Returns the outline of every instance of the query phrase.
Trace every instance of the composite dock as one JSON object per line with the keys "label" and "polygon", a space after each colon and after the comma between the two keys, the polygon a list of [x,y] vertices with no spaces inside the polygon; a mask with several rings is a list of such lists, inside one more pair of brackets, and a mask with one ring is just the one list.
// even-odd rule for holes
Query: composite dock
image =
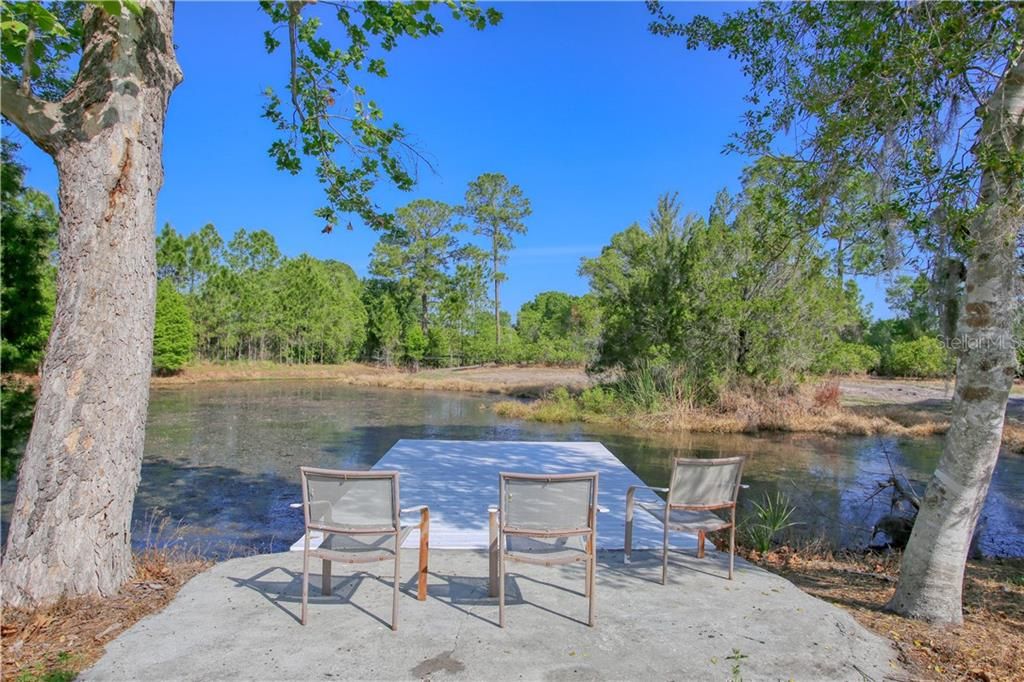
{"label": "composite dock", "polygon": [[[624,543],[625,508],[627,488],[644,483],[599,442],[468,441],[403,439],[398,441],[372,469],[400,471],[400,494],[402,507],[424,504],[429,506],[431,515],[430,546],[436,549],[486,549],[488,545],[488,506],[498,503],[498,472],[552,474],[599,471],[598,503],[609,510],[598,515],[598,550],[622,550]],[[634,518],[633,548],[660,548],[662,540],[661,524],[644,510],[637,508]],[[673,548],[688,549],[696,548],[696,538],[673,532],[671,539]],[[654,501],[654,492],[639,491],[637,501]],[[415,547],[419,538],[414,531],[406,540],[404,547]],[[291,548],[301,551],[303,543],[301,537]]]}

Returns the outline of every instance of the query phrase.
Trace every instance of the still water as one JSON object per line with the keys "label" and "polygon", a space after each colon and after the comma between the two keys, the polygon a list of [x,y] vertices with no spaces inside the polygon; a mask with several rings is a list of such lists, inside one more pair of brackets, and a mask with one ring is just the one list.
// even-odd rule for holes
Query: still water
{"label": "still water", "polygon": [[[941,440],[790,435],[690,434],[663,435],[582,424],[543,424],[498,418],[488,407],[498,398],[454,393],[358,388],[327,382],[289,382],[275,381],[204,385],[154,390],[151,396],[141,484],[135,505],[135,543],[166,542],[173,530],[184,543],[212,556],[284,550],[302,533],[301,512],[288,506],[300,498],[297,469],[301,465],[341,468],[370,468],[400,439],[547,440],[599,440],[648,485],[667,486],[672,457],[750,455],[740,507],[748,508],[767,493],[784,492],[796,508],[794,533],[822,537],[845,546],[862,547],[867,543],[874,522],[889,509],[888,493],[873,496],[878,482],[890,477],[889,461],[921,490],[933,470],[941,449]],[[999,461],[981,520],[980,548],[988,555],[1024,556],[1024,457],[1004,454]],[[4,488],[4,521],[10,510],[12,486]],[[161,519],[166,520],[162,538],[153,538]]]}

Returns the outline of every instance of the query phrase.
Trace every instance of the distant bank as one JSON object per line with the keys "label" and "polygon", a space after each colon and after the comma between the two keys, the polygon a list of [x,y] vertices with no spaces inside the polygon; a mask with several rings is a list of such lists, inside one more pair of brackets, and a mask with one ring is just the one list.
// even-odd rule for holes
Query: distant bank
{"label": "distant bank", "polygon": [[209,382],[251,380],[330,380],[349,385],[419,390],[431,390],[487,393],[523,397],[541,397],[558,387],[565,387],[572,391],[582,390],[591,384],[591,380],[582,368],[481,365],[463,368],[423,369],[417,372],[368,364],[348,363],[337,365],[318,365],[282,364],[270,362],[230,362],[226,363],[196,363],[171,376],[154,376],[150,385],[155,387],[174,386]]}

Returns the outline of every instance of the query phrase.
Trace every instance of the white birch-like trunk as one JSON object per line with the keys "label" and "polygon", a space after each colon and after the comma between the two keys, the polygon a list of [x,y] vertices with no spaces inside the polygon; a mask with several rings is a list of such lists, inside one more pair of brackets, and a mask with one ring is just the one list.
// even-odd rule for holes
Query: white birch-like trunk
{"label": "white birch-like trunk", "polygon": [[[962,622],[962,585],[965,566],[973,534],[999,454],[1006,406],[1016,369],[1012,327],[1020,282],[1016,248],[1019,233],[1024,227],[1024,192],[1019,172],[987,169],[982,176],[980,202],[981,213],[972,226],[971,237],[974,245],[969,255],[963,303],[955,341],[962,346],[957,374],[951,424],[937,469],[928,485],[901,566],[900,580],[888,607],[901,614],[937,623],[958,624]],[[1020,158],[1024,151],[1024,61],[1011,63],[987,105],[978,143],[986,154],[996,154],[998,158]]]}
{"label": "white birch-like trunk", "polygon": [[116,592],[133,574],[130,534],[132,507],[140,473],[148,398],[155,302],[155,202],[164,177],[161,158],[164,121],[171,92],[181,79],[172,43],[173,4],[154,1],[139,18],[127,10],[114,17],[95,7],[86,7],[83,57],[74,87],[60,103],[46,103],[4,81],[3,113],[54,158],[58,170],[60,207],[58,292],[53,330],[48,343],[34,422],[22,462],[2,571],[3,601],[15,605],[39,604],[66,595],[108,595]]}

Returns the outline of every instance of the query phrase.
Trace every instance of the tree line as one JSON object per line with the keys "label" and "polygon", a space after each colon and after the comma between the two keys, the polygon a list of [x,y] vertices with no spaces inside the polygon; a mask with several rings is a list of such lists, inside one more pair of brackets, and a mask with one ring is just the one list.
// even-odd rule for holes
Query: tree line
{"label": "tree line", "polygon": [[[191,361],[265,360],[288,363],[337,363],[359,359],[387,364],[446,366],[484,362],[584,365],[599,370],[644,367],[686,378],[688,390],[707,399],[739,378],[773,381],[811,374],[871,373],[889,376],[948,376],[953,369],[942,297],[928,274],[894,277],[885,296],[895,317],[872,321],[854,280],[843,277],[842,253],[804,228],[799,212],[786,203],[778,168],[765,160],[747,172],[739,194],[720,193],[705,215],[685,214],[677,195],[662,195],[644,227],[637,223],[614,235],[598,257],[583,260],[580,270],[591,288],[583,297],[555,291],[541,292],[512,315],[500,310],[495,325],[493,286],[505,280],[500,268],[512,247],[510,223],[520,225],[530,210],[521,190],[496,173],[472,182],[464,207],[420,198],[399,209],[373,249],[368,277],[360,279],[348,264],[308,256],[285,258],[268,230],[238,230],[226,240],[211,223],[186,236],[167,224],[157,235],[158,292],[154,341],[154,369],[173,372]],[[49,196],[25,186],[15,147],[5,140],[3,156],[3,367],[33,371],[39,364],[52,321],[55,298],[57,212]],[[477,213],[491,221],[484,229],[474,228]]]}
{"label": "tree line", "polygon": [[[186,236],[166,224],[157,237],[158,296],[154,343],[154,367],[159,371],[175,371],[194,357],[206,360],[270,360],[289,363],[337,363],[358,359],[394,364],[449,366],[487,361],[585,365],[596,352],[599,329],[594,298],[547,291],[522,306],[515,322],[500,307],[500,286],[507,278],[502,268],[513,246],[512,235],[524,233],[531,206],[519,187],[500,174],[488,173],[469,183],[464,207],[420,198],[396,210],[393,222],[383,229],[371,255],[370,276],[362,281],[347,264],[306,255],[284,258],[270,232],[239,230],[226,242],[211,223]],[[482,246],[465,237],[482,237]]]}

